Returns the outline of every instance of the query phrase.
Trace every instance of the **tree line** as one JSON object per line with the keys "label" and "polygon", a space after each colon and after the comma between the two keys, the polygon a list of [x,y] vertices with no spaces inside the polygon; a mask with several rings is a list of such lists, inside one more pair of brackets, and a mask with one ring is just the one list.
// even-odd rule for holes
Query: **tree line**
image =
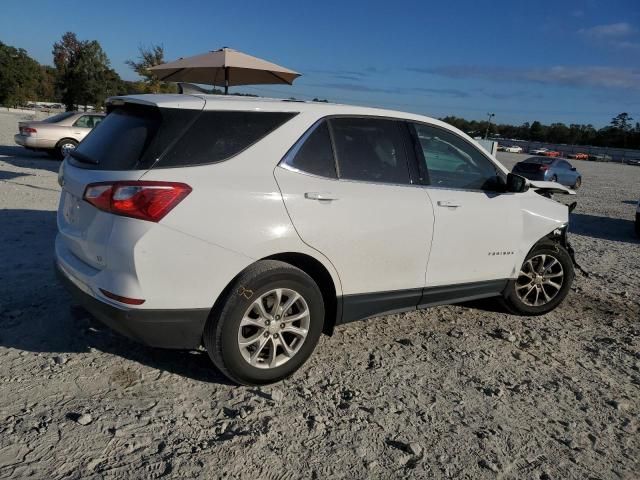
{"label": "tree line", "polygon": [[140,47],[138,59],[125,62],[141,77],[140,81],[124,81],[111,66],[109,59],[97,40],[80,40],[75,33],[67,32],[52,47],[53,66],[42,65],[28,55],[26,51],[0,42],[0,105],[15,107],[26,105],[30,101],[37,100],[63,104],[70,111],[81,105],[92,105],[100,109],[109,96],[143,93],[177,93],[177,85],[160,81],[147,70],[152,66],[164,63],[163,46]]}
{"label": "tree line", "polygon": [[578,145],[586,145],[606,147],[640,149],[640,122],[633,123],[633,119],[628,113],[624,112],[612,118],[610,124],[597,130],[592,124],[575,124],[553,123],[549,125],[545,125],[538,121],[517,126],[506,124],[490,124],[486,121],[468,120],[453,116],[448,116],[440,119],[473,136],[483,136],[488,129],[490,138],[515,139],[548,143]]}

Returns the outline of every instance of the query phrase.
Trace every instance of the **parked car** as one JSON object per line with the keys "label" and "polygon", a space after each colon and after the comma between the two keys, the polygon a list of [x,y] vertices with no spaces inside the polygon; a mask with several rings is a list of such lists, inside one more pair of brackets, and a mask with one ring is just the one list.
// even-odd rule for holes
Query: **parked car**
{"label": "parked car", "polygon": [[511,146],[505,147],[505,152],[514,153],[521,153],[523,152],[523,148],[519,146],[513,145]]}
{"label": "parked car", "polygon": [[531,180],[540,180],[558,182],[577,190],[581,185],[581,174],[568,161],[561,159],[556,159],[545,157],[531,157],[516,164],[513,168],[512,172],[525,177]]}
{"label": "parked car", "polygon": [[549,150],[549,151],[543,153],[542,155],[549,157],[560,157],[561,155],[562,154],[558,151]]}
{"label": "parked car", "polygon": [[588,156],[588,160],[592,161],[603,162],[610,162],[612,158],[611,156],[604,154],[591,154]]}
{"label": "parked car", "polygon": [[79,144],[92,129],[102,121],[104,114],[99,113],[64,112],[40,121],[33,121],[19,122],[19,133],[14,136],[15,143],[31,150],[46,152],[55,158],[63,158]]}
{"label": "parked car", "polygon": [[567,155],[568,158],[573,159],[583,160],[587,160],[589,156],[587,153],[583,153],[577,152],[579,153],[574,153]]}
{"label": "parked car", "polygon": [[640,166],[640,158],[634,158],[632,159],[627,159],[626,163],[629,165],[631,165]]}
{"label": "parked car", "polygon": [[536,148],[538,149],[533,149],[529,150],[529,153],[533,155],[543,155],[547,152],[550,151],[546,148]]}
{"label": "parked car", "polygon": [[332,333],[334,326],[387,313],[496,296],[512,311],[524,315],[541,315],[556,308],[568,294],[575,273],[566,233],[569,218],[567,206],[539,194],[575,192],[557,183],[529,181],[508,171],[469,136],[443,122],[420,115],[352,106],[320,103],[178,94],[127,96],[110,99],[106,120],[63,161],[58,178],[62,186],[55,251],[58,272],[76,300],[107,325],[130,337],[156,347],[192,349],[203,343],[217,369],[240,384],[262,384],[277,381],[296,371],[312,353],[322,332]]}

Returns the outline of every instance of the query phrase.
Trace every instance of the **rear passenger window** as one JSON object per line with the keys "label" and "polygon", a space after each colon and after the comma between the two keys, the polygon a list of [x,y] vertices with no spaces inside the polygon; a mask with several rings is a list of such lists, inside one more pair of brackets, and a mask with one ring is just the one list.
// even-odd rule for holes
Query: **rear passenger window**
{"label": "rear passenger window", "polygon": [[315,175],[332,178],[337,178],[335,164],[329,131],[326,121],[318,125],[305,141],[294,157],[286,162],[290,166],[298,170]]}
{"label": "rear passenger window", "polygon": [[345,179],[382,183],[403,184],[409,184],[410,180],[406,155],[404,148],[403,139],[398,123],[392,120],[371,118],[335,118],[330,120],[331,124],[338,163],[340,178]]}
{"label": "rear passenger window", "polygon": [[170,167],[196,165],[219,162],[228,159],[254,144],[293,117],[296,113],[282,112],[226,111],[204,111],[190,127],[180,139],[158,162],[157,167]]}

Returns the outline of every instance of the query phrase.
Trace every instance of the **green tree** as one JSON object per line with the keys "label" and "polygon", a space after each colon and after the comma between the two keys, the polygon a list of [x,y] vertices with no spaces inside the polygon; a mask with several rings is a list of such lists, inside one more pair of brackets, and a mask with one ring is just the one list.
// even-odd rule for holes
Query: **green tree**
{"label": "green tree", "polygon": [[624,112],[619,114],[611,120],[610,124],[615,128],[623,132],[629,132],[632,128],[632,123],[633,119],[628,113]]}
{"label": "green tree", "polygon": [[139,47],[139,55],[137,61],[129,59],[125,63],[133,69],[139,76],[143,78],[142,82],[144,93],[174,93],[178,91],[175,84],[160,81],[157,76],[150,71],[149,68],[165,63],[164,58],[164,50],[162,45],[153,45],[149,47]]}
{"label": "green tree", "polygon": [[40,65],[28,55],[24,49],[18,49],[0,42],[0,104],[16,107],[25,104],[28,100],[38,100],[38,88],[42,73],[40,69]]}
{"label": "green tree", "polygon": [[112,89],[116,79],[120,80],[116,73],[110,67],[110,63],[105,52],[97,41],[79,41],[75,33],[67,32],[63,36],[60,42],[55,43],[53,49],[54,63],[57,69],[56,86],[61,93],[61,99],[68,111],[74,109],[76,105],[85,105],[92,104],[97,108],[101,107]]}

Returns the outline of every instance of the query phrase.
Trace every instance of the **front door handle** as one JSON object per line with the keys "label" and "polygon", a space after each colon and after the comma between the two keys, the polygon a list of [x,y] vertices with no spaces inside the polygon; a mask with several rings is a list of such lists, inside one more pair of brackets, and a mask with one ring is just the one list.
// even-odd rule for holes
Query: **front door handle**
{"label": "front door handle", "polygon": [[337,198],[334,194],[327,192],[306,192],[304,195],[306,199],[321,201],[331,201],[338,200],[338,196]]}
{"label": "front door handle", "polygon": [[462,206],[461,204],[455,201],[438,201],[437,204],[438,206],[443,207],[453,208],[457,208]]}

